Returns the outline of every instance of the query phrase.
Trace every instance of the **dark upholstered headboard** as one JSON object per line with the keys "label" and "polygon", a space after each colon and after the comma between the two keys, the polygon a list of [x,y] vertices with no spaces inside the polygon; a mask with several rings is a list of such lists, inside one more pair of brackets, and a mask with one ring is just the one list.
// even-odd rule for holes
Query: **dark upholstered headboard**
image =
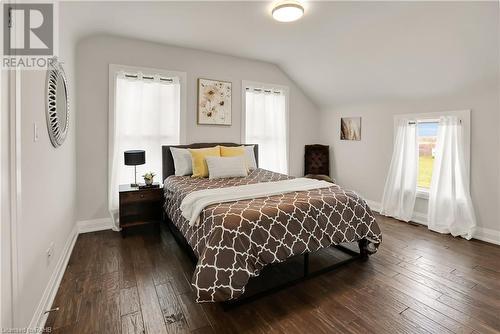
{"label": "dark upholstered headboard", "polygon": [[247,144],[225,143],[195,143],[187,145],[176,145],[162,146],[162,183],[168,176],[176,174],[175,173],[173,158],[169,147],[182,148],[204,148],[213,147],[218,145],[231,147],[243,145],[248,146],[254,145],[254,152],[257,165],[258,167],[258,145],[254,144]]}

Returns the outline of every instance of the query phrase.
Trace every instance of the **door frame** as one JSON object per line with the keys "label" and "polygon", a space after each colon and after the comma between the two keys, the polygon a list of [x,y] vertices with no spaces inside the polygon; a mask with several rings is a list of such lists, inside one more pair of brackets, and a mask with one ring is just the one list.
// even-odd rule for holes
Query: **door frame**
{"label": "door frame", "polygon": [[[0,108],[2,112],[0,116],[1,121],[0,128],[0,181],[0,269],[0,328],[13,328],[19,325],[19,314],[18,310],[19,290],[18,251],[18,237],[17,228],[21,218],[21,82],[21,69],[17,68],[13,69],[0,69]],[[22,29],[15,29],[14,46],[23,32]],[[17,3],[17,0],[11,0],[10,3]],[[15,52],[11,56],[16,56]]]}

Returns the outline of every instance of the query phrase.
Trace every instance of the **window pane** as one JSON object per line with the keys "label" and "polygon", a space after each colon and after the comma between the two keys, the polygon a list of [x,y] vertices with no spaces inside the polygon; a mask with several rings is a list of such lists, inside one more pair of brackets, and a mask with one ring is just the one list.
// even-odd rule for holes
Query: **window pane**
{"label": "window pane", "polygon": [[283,94],[269,93],[258,91],[248,90],[245,97],[246,101],[245,140],[247,144],[259,144],[259,167],[276,172],[286,174],[287,172],[287,147],[286,108],[286,96]]}
{"label": "window pane", "polygon": [[[116,107],[115,118],[116,144],[117,154],[122,161],[124,150],[141,149],[146,151],[146,163],[137,167],[138,181],[143,182],[141,176],[150,171],[156,174],[155,181],[162,182],[161,177],[161,145],[179,144],[180,94],[180,85],[146,81],[125,79],[118,77],[116,88]],[[130,183],[133,176],[133,168],[124,165],[120,160],[116,167],[119,184]]]}
{"label": "window pane", "polygon": [[438,122],[426,122],[418,122],[418,134],[419,156],[418,187],[429,189],[431,183],[435,152],[436,141],[437,139]]}

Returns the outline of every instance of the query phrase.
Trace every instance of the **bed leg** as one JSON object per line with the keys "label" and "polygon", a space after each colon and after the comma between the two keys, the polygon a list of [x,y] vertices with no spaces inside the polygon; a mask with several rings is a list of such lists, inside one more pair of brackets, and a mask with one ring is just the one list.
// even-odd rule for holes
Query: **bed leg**
{"label": "bed leg", "polygon": [[303,261],[304,267],[304,277],[307,277],[309,274],[309,253],[304,253],[304,263]]}
{"label": "bed leg", "polygon": [[359,240],[358,243],[360,251],[360,256],[361,260],[365,261],[368,260],[369,254],[370,254],[367,247],[368,245],[368,241],[365,239],[361,239],[363,240]]}

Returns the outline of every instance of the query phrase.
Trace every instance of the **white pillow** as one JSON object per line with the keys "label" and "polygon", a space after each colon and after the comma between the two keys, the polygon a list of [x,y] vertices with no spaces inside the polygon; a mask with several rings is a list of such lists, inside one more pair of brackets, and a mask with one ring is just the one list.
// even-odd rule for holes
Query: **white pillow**
{"label": "white pillow", "polygon": [[254,145],[250,145],[248,146],[244,146],[245,150],[245,154],[247,162],[248,168],[249,170],[253,170],[257,168],[257,166],[254,151]]}
{"label": "white pillow", "polygon": [[192,158],[191,154],[188,149],[169,147],[173,157],[175,171],[175,175],[178,176],[190,175],[193,173],[192,166]]}
{"label": "white pillow", "polygon": [[229,178],[234,177],[244,177],[248,175],[248,173],[245,156],[241,156],[227,157],[221,157],[209,156],[205,157],[206,162],[208,167],[209,175],[209,179]]}

